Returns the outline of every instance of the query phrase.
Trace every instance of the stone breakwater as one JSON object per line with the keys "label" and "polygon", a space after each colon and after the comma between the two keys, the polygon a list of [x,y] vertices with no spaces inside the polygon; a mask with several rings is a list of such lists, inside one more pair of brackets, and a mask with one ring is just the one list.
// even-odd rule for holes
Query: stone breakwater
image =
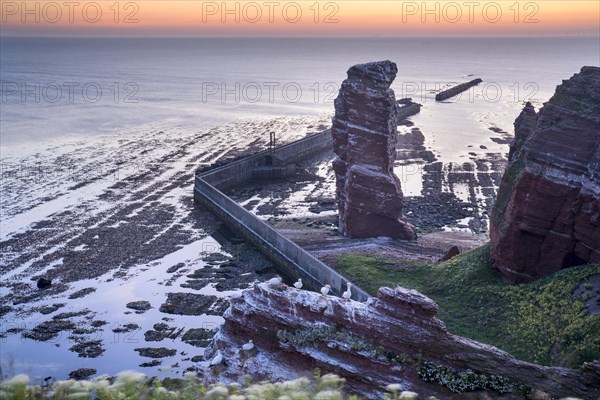
{"label": "stone breakwater", "polygon": [[526,282],[548,275],[561,269],[577,265],[600,262],[600,67],[583,67],[580,72],[558,86],[553,97],[536,113],[532,105],[527,104],[515,122],[515,138],[511,145],[508,166],[504,175],[492,213],[490,232],[494,265],[507,281],[515,283]]}
{"label": "stone breakwater", "polygon": [[397,117],[397,124],[400,125],[407,118],[420,112],[422,104],[413,102],[411,98],[404,98],[397,100],[397,102],[400,108]]}
{"label": "stone breakwater", "polygon": [[[414,390],[425,396],[434,395],[446,399],[460,397],[455,391],[464,388],[457,377],[468,370],[474,371],[479,377],[486,375],[487,389],[494,398],[522,398],[517,388],[522,385],[541,390],[554,398],[575,396],[586,399],[594,399],[600,396],[600,374],[591,370],[577,370],[555,367],[545,367],[521,361],[494,347],[451,334],[437,317],[438,307],[434,301],[416,291],[402,288],[380,288],[378,296],[363,303],[279,285],[258,284],[233,301],[224,316],[226,322],[208,350],[208,360],[219,350],[226,362],[210,369],[205,377],[209,381],[238,381],[251,374],[256,379],[290,379],[311,374],[314,368],[320,368],[323,373],[335,373],[345,378],[349,390],[366,398],[381,398],[386,384],[399,383],[403,390]],[[254,342],[256,349],[250,353],[241,349],[241,345],[250,340]],[[441,384],[434,378],[439,371],[445,371],[447,384]]]}
{"label": "stone breakwater", "polygon": [[397,65],[389,60],[352,66],[348,71],[348,77],[342,84],[338,96],[335,101],[335,114],[332,125],[332,134],[336,159],[332,162],[336,177],[336,188],[340,220],[339,228],[342,233],[350,237],[357,238],[384,236],[402,239],[416,239],[416,230],[402,214],[403,198],[400,182],[393,172],[393,166],[396,158],[397,122],[400,107],[390,86],[397,74]]}
{"label": "stone breakwater", "polygon": [[435,99],[437,101],[442,101],[455,96],[482,82],[482,80],[478,78],[465,83],[460,84],[451,88],[440,92],[436,94]]}

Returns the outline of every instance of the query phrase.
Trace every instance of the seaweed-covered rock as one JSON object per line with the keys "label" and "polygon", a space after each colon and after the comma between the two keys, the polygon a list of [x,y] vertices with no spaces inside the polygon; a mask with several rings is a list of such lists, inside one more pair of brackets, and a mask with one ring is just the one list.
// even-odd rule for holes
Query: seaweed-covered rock
{"label": "seaweed-covered rock", "polygon": [[126,306],[127,308],[132,309],[138,312],[138,313],[142,313],[152,308],[150,302],[141,300],[143,301],[136,301],[127,303]]}
{"label": "seaweed-covered rock", "polygon": [[80,380],[84,380],[88,379],[92,376],[97,373],[97,370],[92,368],[80,368],[78,369],[70,372],[69,375],[69,379]]}
{"label": "seaweed-covered rock", "polygon": [[170,314],[189,315],[200,315],[204,314],[211,315],[222,315],[229,303],[225,300],[211,295],[203,295],[191,293],[168,293],[166,302],[160,306],[159,311]]}
{"label": "seaweed-covered rock", "polygon": [[159,348],[135,348],[134,350],[139,353],[139,355],[143,357],[156,358],[161,358],[174,356],[177,352],[177,349],[169,349],[163,347]]}

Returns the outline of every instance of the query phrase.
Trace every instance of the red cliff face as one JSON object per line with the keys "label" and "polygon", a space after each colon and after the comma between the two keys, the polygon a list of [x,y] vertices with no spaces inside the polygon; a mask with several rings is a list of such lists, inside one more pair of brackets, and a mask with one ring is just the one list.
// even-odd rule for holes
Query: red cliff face
{"label": "red cliff face", "polygon": [[515,138],[511,146],[508,165],[501,184],[490,221],[493,264],[507,281],[515,283],[528,282],[565,268],[583,264],[600,262],[600,67],[584,67],[580,72],[558,86],[554,95],[537,114],[529,103],[515,122]]}
{"label": "red cliff face", "polygon": [[[225,322],[205,356],[208,361],[220,350],[225,361],[219,366],[210,368],[205,375],[207,383],[218,381],[228,383],[243,380],[243,376],[250,375],[256,380],[289,380],[312,374],[315,368],[320,368],[323,373],[335,373],[345,378],[348,391],[369,399],[382,399],[387,384],[400,384],[403,390],[414,390],[424,398],[433,395],[441,399],[463,399],[474,398],[515,399],[524,398],[517,389],[520,384],[540,389],[554,398],[573,396],[592,400],[600,396],[600,376],[592,370],[578,370],[556,367],[545,367],[517,360],[497,348],[451,334],[437,317],[438,307],[434,301],[416,291],[402,288],[381,288],[377,297],[363,303],[279,285],[258,284],[244,292],[242,297],[234,300],[224,316]],[[473,376],[500,377],[505,384],[486,386],[487,394],[482,393],[483,387],[456,387],[451,384],[453,374],[465,374],[468,369]],[[443,366],[443,378],[433,378],[431,367],[435,365]],[[240,347],[251,339],[257,348],[250,353]],[[470,395],[455,393],[462,390],[467,391],[478,390]]]}
{"label": "red cliff face", "polygon": [[335,104],[336,115],[333,119],[332,132],[335,152],[337,156],[333,163],[333,168],[336,174],[340,224],[340,231],[348,236],[357,238],[383,236],[404,239],[416,239],[415,229],[402,215],[403,197],[399,180],[393,173],[393,164],[396,157],[396,146],[397,136],[396,121],[399,108],[393,91],[390,86],[396,76],[397,67],[391,60],[352,66],[348,72],[348,78],[343,82]]}

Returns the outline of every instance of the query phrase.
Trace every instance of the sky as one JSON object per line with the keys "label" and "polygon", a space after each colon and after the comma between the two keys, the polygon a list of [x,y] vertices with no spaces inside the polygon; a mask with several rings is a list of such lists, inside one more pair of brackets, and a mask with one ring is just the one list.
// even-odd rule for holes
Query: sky
{"label": "sky", "polygon": [[258,36],[281,37],[297,36],[334,37],[371,37],[478,36],[600,36],[600,0],[549,0],[527,1],[506,0],[488,1],[463,0],[453,1],[348,0],[330,1],[303,0],[211,1],[189,0],[104,0],[12,1],[0,0],[1,17],[0,36],[61,36],[138,37],[142,36],[163,37],[212,37],[216,36],[237,37]]}

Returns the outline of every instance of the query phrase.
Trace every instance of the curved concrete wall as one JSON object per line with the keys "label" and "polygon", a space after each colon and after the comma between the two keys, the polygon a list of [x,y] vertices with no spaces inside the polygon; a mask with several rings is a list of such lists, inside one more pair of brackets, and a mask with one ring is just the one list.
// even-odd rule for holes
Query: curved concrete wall
{"label": "curved concrete wall", "polygon": [[[259,249],[262,253],[275,263],[282,275],[291,280],[301,277],[307,287],[316,290],[326,284],[331,284],[333,294],[340,295],[346,288],[347,279],[284,236],[224,194],[220,189],[226,188],[241,184],[253,179],[265,178],[265,171],[272,171],[278,177],[284,177],[294,169],[293,163],[309,157],[319,152],[330,149],[332,145],[330,131],[326,131],[277,148],[273,152],[265,151],[207,172],[197,174],[195,178],[194,198],[196,202],[203,205],[210,210],[229,226]],[[370,297],[365,291],[353,285],[352,296],[355,300],[363,301]],[[269,156],[273,162],[271,166],[266,166]]]}

